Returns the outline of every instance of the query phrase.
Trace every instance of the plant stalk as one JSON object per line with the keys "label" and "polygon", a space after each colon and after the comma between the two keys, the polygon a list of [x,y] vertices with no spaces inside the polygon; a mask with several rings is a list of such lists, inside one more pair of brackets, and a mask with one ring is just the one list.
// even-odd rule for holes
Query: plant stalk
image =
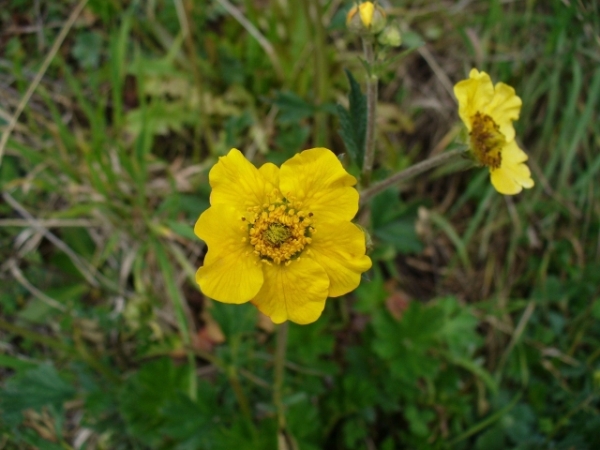
{"label": "plant stalk", "polygon": [[375,126],[376,122],[378,91],[378,78],[374,71],[374,65],[375,59],[373,42],[368,38],[362,38],[364,55],[368,67],[368,71],[366,83],[367,109],[367,121],[365,143],[364,156],[362,172],[361,183],[363,187],[369,187],[374,161],[376,142]]}
{"label": "plant stalk", "polygon": [[[315,102],[318,107],[322,106],[326,99],[328,90],[328,63],[325,52],[326,43],[325,40],[325,33],[322,21],[323,14],[320,0],[303,1],[302,3],[307,22],[312,28],[312,35],[314,63],[314,84]],[[320,109],[315,115],[315,122],[314,145],[327,147],[329,141],[326,112]]]}
{"label": "plant stalk", "polygon": [[373,197],[390,187],[402,181],[406,180],[436,167],[465,154],[465,149],[457,149],[439,154],[392,175],[386,179],[362,191],[360,195],[360,205],[363,206]]}
{"label": "plant stalk", "polygon": [[274,367],[274,384],[273,401],[277,412],[278,428],[280,432],[284,431],[286,426],[284,406],[282,399],[282,392],[284,381],[284,371],[285,365],[288,330],[288,322],[285,322],[277,327],[276,342],[275,364]]}

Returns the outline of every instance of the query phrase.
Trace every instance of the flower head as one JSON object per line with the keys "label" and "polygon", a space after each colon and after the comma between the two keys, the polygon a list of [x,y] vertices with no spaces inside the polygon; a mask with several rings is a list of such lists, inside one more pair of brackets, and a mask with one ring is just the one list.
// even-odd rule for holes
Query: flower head
{"label": "flower head", "polygon": [[203,266],[197,271],[196,279],[204,294],[221,302],[238,304],[250,301],[277,324],[289,320],[302,324],[314,322],[321,315],[327,297],[338,297],[358,287],[362,273],[371,268],[371,261],[365,254],[365,234],[350,221],[358,210],[358,193],[353,187],[357,180],[346,172],[334,154],[325,148],[316,148],[301,152],[278,167],[268,162],[257,170],[238,150],[233,149],[210,170],[209,179],[212,189],[210,200],[211,206],[199,217],[194,230],[196,235],[206,242],[208,249]]}
{"label": "flower head", "polygon": [[534,185],[530,171],[525,162],[528,158],[516,143],[513,122],[518,119],[522,103],[512,87],[500,82],[494,86],[487,73],[472,69],[468,79],[459,82],[454,86],[454,91],[459,103],[459,115],[469,131],[469,142],[471,151],[474,158],[479,164],[487,166],[491,174],[491,181],[496,190],[503,194],[511,195],[519,193],[524,188],[530,188]]}
{"label": "flower head", "polygon": [[353,31],[358,33],[375,34],[379,33],[385,26],[386,20],[386,15],[385,11],[381,6],[377,5],[370,1],[365,1],[352,7],[347,14],[347,26]]}

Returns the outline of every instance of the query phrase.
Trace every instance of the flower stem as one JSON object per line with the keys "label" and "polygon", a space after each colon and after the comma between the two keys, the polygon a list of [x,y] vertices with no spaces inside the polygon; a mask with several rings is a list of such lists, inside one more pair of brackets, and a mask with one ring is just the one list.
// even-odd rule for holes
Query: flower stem
{"label": "flower stem", "polygon": [[286,426],[284,406],[282,399],[282,393],[284,378],[284,371],[286,351],[288,331],[288,322],[285,322],[277,327],[276,342],[275,364],[274,369],[274,384],[273,401],[277,411],[278,427],[280,432],[284,431]]}
{"label": "flower stem", "polygon": [[367,187],[370,182],[373,167],[376,141],[375,129],[377,101],[378,97],[378,78],[373,69],[375,59],[373,43],[369,38],[362,38],[365,59],[369,70],[366,82],[367,110],[367,123],[366,130],[365,147],[363,164],[361,182],[363,187]]}
{"label": "flower stem", "polygon": [[443,164],[462,155],[467,151],[461,148],[442,153],[414,165],[400,172],[394,174],[382,181],[361,192],[360,197],[360,205],[362,206],[367,203],[368,200],[390,187],[400,182],[420,174]]}
{"label": "flower stem", "polygon": [[231,385],[233,389],[235,397],[238,402],[242,412],[247,421],[249,426],[253,427],[252,414],[249,403],[245,395],[242,387],[238,377],[237,371],[235,367],[231,366],[228,370],[228,378]]}
{"label": "flower stem", "polygon": [[[305,1],[302,4],[307,23],[311,27],[310,32],[312,36],[314,64],[314,84],[315,102],[319,107],[324,104],[327,97],[328,87],[328,75],[329,71],[327,67],[328,62],[325,51],[326,46],[325,33],[322,21],[323,12],[320,0]],[[329,142],[327,122],[328,114],[320,108],[315,114],[314,128],[315,130],[313,144],[316,146],[323,146],[327,147]]]}

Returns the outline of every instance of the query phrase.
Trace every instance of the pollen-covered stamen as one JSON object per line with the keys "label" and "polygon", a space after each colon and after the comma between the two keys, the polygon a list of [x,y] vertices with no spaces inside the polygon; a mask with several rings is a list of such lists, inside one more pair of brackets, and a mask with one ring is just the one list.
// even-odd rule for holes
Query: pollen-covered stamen
{"label": "pollen-covered stamen", "polygon": [[279,246],[287,241],[291,237],[291,232],[288,226],[277,223],[271,223],[268,227],[263,234],[263,238],[267,240],[271,245],[275,246]]}
{"label": "pollen-covered stamen", "polygon": [[311,218],[312,214],[300,210],[300,205],[289,199],[283,198],[279,195],[272,195],[269,203],[260,208],[255,208],[251,211],[254,217],[249,219],[248,231],[250,244],[254,247],[254,253],[267,263],[273,263],[278,264],[287,263],[299,257],[305,246],[311,242],[311,236],[314,231]]}
{"label": "pollen-covered stamen", "polygon": [[490,116],[477,112],[471,119],[472,129],[470,133],[470,139],[471,147],[478,162],[491,168],[497,169],[501,166],[502,158],[501,152],[506,143],[506,139],[495,122]]}

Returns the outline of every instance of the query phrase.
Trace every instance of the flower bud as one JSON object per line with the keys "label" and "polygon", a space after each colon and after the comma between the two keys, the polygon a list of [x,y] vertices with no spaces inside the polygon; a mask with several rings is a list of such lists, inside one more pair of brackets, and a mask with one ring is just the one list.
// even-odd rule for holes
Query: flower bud
{"label": "flower bud", "polygon": [[378,42],[383,45],[393,47],[399,47],[402,43],[402,37],[399,28],[397,24],[393,23],[385,27],[383,31],[379,34],[378,38]]}
{"label": "flower bud", "polygon": [[366,1],[352,7],[347,15],[347,25],[350,30],[357,33],[366,34],[377,34],[385,27],[386,21],[386,14],[384,9],[370,1]]}

